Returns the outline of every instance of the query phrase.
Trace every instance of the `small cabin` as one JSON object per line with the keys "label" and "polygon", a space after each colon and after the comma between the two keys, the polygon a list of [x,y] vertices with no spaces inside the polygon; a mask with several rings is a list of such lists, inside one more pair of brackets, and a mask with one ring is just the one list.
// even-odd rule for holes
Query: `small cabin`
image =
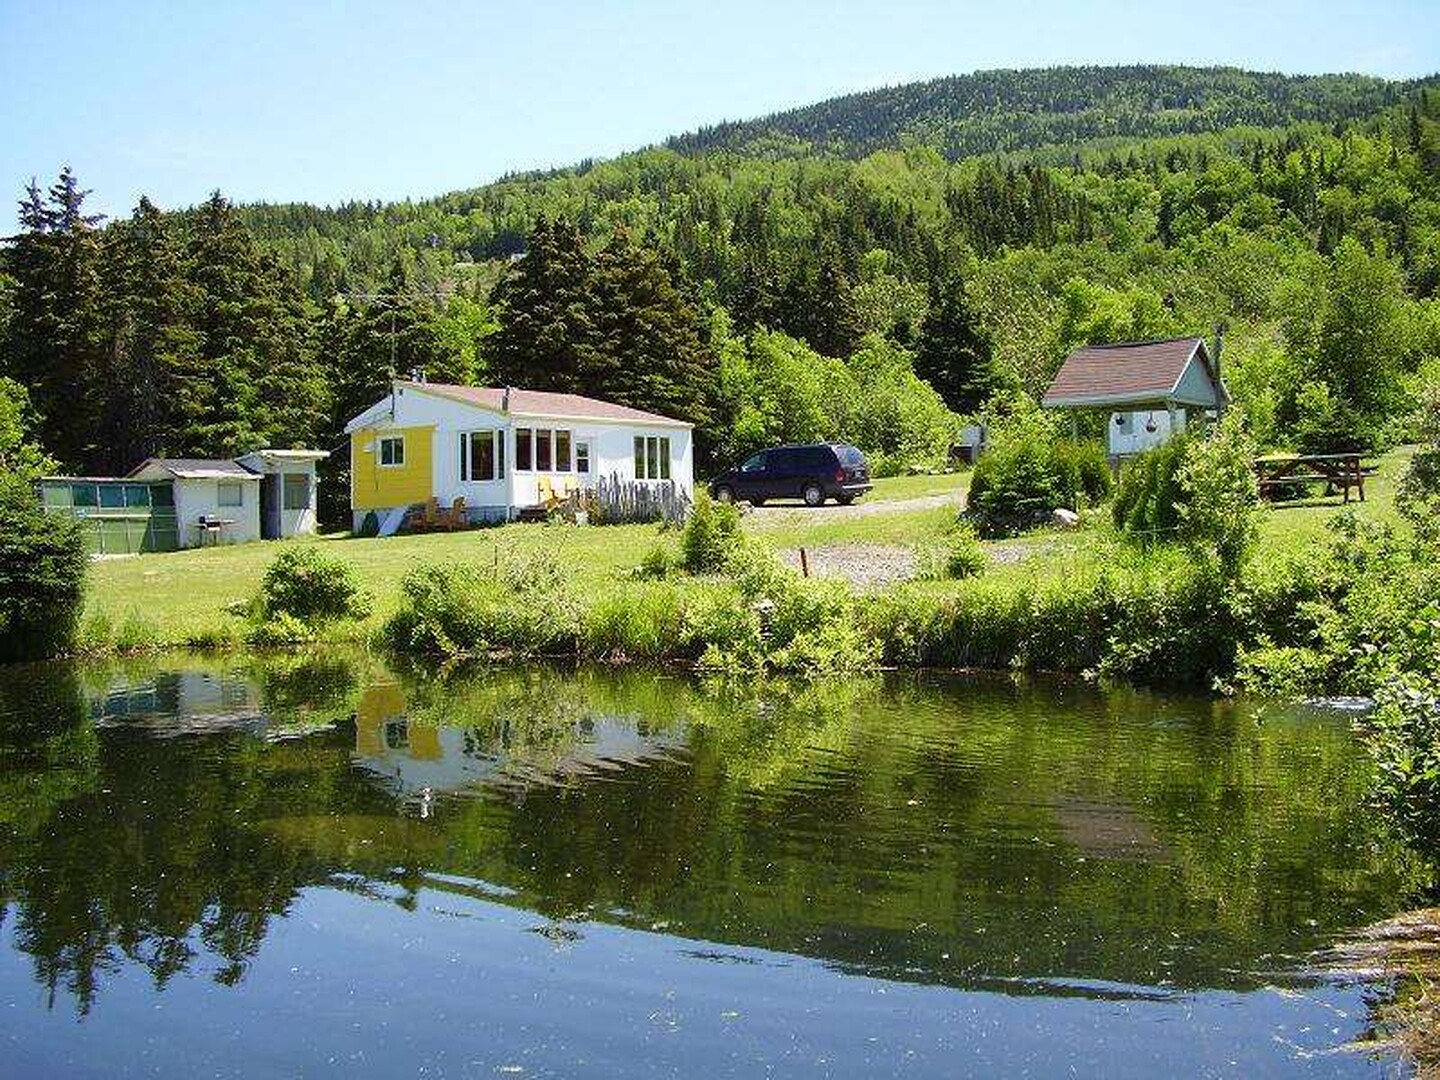
{"label": "small cabin", "polygon": [[123,477],[44,477],[37,486],[46,511],[68,513],[83,521],[93,555],[132,554],[290,537],[315,531],[316,463],[328,455],[324,450],[263,450],[232,459],[148,458]]}
{"label": "small cabin", "polygon": [[1159,446],[1184,430],[1197,418],[1222,414],[1230,399],[1219,374],[1218,346],[1213,353],[1202,338],[1093,345],[1074,350],[1065,360],[1041,403],[1050,408],[1107,412],[1107,448],[1112,459],[1119,460]]}

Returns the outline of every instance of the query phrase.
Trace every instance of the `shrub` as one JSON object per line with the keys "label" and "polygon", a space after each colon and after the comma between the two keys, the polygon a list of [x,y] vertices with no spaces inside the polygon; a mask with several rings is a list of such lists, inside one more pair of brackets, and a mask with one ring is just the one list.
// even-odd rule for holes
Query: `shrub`
{"label": "shrub", "polygon": [[1179,506],[1183,498],[1179,476],[1188,441],[1185,435],[1177,435],[1158,447],[1132,458],[1122,468],[1118,487],[1112,507],[1112,518],[1117,529],[1133,539],[1148,543],[1177,538],[1180,526]]}
{"label": "shrub", "polygon": [[1177,540],[1216,558],[1223,573],[1234,579],[1258,537],[1258,491],[1253,470],[1254,449],[1238,411],[1232,411],[1223,422],[1203,437],[1180,435],[1130,461],[1124,468],[1111,513],[1116,526],[1123,534],[1146,545]]}
{"label": "shrub", "polygon": [[1419,412],[1418,435],[1423,441],[1422,447],[1412,458],[1401,480],[1396,496],[1396,505],[1418,530],[1435,532],[1440,522],[1440,386],[1432,386],[1426,393]]}
{"label": "shrub", "polygon": [[697,574],[718,572],[741,543],[742,537],[739,510],[732,504],[718,503],[703,492],[699,492],[693,509],[681,535],[681,562],[688,573]]}
{"label": "shrub", "polygon": [[959,580],[976,576],[983,572],[989,560],[970,523],[961,521],[955,525],[942,548],[925,550],[921,553],[920,568],[917,576],[923,580]]}
{"label": "shrub", "polygon": [[576,653],[581,620],[573,604],[557,592],[546,591],[522,591],[469,565],[426,564],[407,573],[401,582],[402,604],[385,626],[384,637],[398,649],[442,656],[505,654],[519,656],[564,655]]}
{"label": "shrub", "polygon": [[1406,835],[1424,846],[1440,850],[1440,695],[1433,686],[1398,679],[1381,689],[1378,707],[1366,726],[1367,744],[1379,770],[1377,786],[1381,799]]}
{"label": "shrub", "polygon": [[294,546],[281,551],[265,572],[256,605],[259,617],[269,619],[287,615],[310,625],[348,618],[365,618],[371,611],[371,598],[360,586],[353,568],[342,561],[324,554],[316,546]]}
{"label": "shrub", "polygon": [[1083,499],[1097,502],[1108,495],[1110,488],[1108,463],[1102,447],[1072,444],[1058,437],[1055,418],[1031,406],[1017,411],[991,428],[991,447],[977,462],[972,477],[967,504],[968,512],[982,536],[1010,535],[1048,519],[1051,510],[1061,507],[1077,508]]}
{"label": "shrub", "polygon": [[639,563],[631,572],[631,576],[644,580],[659,580],[668,577],[675,568],[675,559],[669,548],[662,543],[657,542],[650,547]]}
{"label": "shrub", "polygon": [[88,566],[86,544],[80,523],[68,515],[46,513],[30,486],[17,475],[0,476],[0,662],[40,658],[56,655],[72,647],[83,604],[85,578]]}

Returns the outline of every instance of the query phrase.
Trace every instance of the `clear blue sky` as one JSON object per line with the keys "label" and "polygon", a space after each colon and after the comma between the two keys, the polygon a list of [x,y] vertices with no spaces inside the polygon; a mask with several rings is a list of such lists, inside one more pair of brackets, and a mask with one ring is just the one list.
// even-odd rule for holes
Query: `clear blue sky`
{"label": "clear blue sky", "polygon": [[987,68],[1079,63],[1180,62],[1299,72],[1357,71],[1395,77],[1440,71],[1440,1],[1339,2],[1287,0],[1254,12],[1248,3],[1202,0],[1183,3],[1049,2],[920,3],[646,2],[367,3],[79,2],[0,0],[0,197],[12,201],[31,174],[47,181],[68,161],[105,211],[123,214],[142,192],[166,207],[195,203],[217,186],[237,201],[424,197],[481,183],[509,170],[567,164],[586,156],[610,156],[721,119],[745,118],[877,85]]}

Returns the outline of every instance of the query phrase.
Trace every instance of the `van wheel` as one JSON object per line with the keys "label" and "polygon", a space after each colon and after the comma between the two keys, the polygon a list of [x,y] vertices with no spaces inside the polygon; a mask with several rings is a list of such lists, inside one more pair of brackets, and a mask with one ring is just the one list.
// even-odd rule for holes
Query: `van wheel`
{"label": "van wheel", "polygon": [[806,505],[812,507],[818,507],[824,504],[825,498],[824,489],[818,484],[810,483],[805,485],[802,491],[802,497]]}
{"label": "van wheel", "polygon": [[717,502],[728,504],[734,502],[734,491],[728,486],[722,486],[715,488],[714,497]]}

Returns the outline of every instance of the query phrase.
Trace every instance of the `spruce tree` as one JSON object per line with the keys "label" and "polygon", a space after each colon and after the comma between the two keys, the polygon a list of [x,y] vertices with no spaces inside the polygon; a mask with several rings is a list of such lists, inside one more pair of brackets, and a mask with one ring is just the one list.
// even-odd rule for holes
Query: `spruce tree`
{"label": "spruce tree", "polygon": [[588,290],[592,283],[592,261],[585,252],[580,232],[563,218],[551,223],[541,216],[530,234],[526,251],[497,286],[491,298],[500,310],[501,328],[492,339],[488,358],[496,380],[504,384],[567,392],[580,392],[582,359],[595,331],[591,321],[595,306]]}
{"label": "spruce tree", "polygon": [[973,411],[999,389],[999,381],[991,357],[991,347],[967,301],[963,279],[953,274],[931,283],[928,312],[921,325],[915,356],[915,373],[938,391],[948,407],[961,413]]}

